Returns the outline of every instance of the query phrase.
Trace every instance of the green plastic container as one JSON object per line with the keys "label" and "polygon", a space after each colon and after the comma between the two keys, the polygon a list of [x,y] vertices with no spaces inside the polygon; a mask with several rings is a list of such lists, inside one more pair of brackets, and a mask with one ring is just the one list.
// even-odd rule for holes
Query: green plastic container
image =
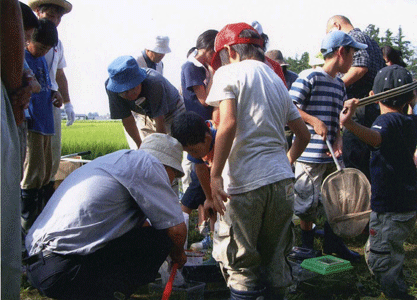
{"label": "green plastic container", "polygon": [[334,274],[346,271],[353,269],[353,267],[349,261],[329,255],[325,256],[317,257],[314,258],[306,259],[301,263],[301,267],[315,272],[324,275]]}

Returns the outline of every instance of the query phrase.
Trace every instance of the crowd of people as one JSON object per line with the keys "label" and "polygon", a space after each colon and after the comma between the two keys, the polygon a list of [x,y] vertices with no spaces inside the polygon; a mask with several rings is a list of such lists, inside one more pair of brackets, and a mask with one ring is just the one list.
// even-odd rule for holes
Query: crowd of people
{"label": "crowd of people", "polygon": [[[193,210],[198,210],[198,228],[205,236],[202,241],[191,245],[194,250],[213,248],[212,257],[219,265],[232,299],[284,299],[293,279],[287,257],[294,249],[293,215],[300,218],[302,248],[314,251],[314,239],[319,233],[315,225],[322,197],[320,188],[326,176],[337,169],[326,142],[331,144],[336,157],[344,166],[358,169],[366,175],[372,186],[369,238],[365,248],[366,263],[387,297],[412,300],[403,274],[404,242],[415,226],[417,215],[417,116],[412,113],[417,98],[413,90],[360,108],[358,99],[404,86],[413,82],[399,51],[387,46],[380,49],[377,43],[341,15],[332,16],[328,21],[319,54],[311,58],[311,68],[298,74],[291,72],[280,50],[267,50],[268,38],[259,22],[228,24],[219,31],[212,29],[204,31],[186,55],[187,59],[181,69],[181,88],[177,89],[163,75],[163,57],[171,52],[168,36],[157,35],[136,58],[129,56],[116,57],[108,66],[108,78],[105,82],[111,118],[121,120],[130,149],[121,150],[95,159],[73,172],[55,189],[54,178],[59,166],[61,147],[61,122],[60,107],[64,105],[69,127],[75,120],[64,70],[66,63],[57,28],[63,16],[73,9],[67,0],[29,0],[28,5],[12,0],[2,0],[1,5],[2,150],[1,158],[2,298],[19,300],[19,284],[23,264],[30,283],[44,295],[58,299],[120,299],[120,295],[130,296],[138,286],[154,281],[160,267],[166,259],[181,268],[186,262],[187,219]],[[335,255],[354,263],[361,260],[360,254],[347,248],[342,239],[334,233],[329,222],[324,223],[323,253]],[[182,177],[182,190],[179,194],[176,184]]]}

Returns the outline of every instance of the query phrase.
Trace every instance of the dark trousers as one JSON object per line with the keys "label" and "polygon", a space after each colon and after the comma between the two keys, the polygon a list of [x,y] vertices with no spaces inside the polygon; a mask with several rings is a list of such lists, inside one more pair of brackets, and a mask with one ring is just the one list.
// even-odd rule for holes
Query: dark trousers
{"label": "dark trousers", "polygon": [[204,203],[206,199],[206,197],[199,181],[198,177],[194,168],[193,168],[190,174],[191,180],[189,186],[181,199],[181,203],[185,206],[191,209],[197,209],[200,205],[204,205]]}
{"label": "dark trousers", "polygon": [[140,286],[154,281],[160,267],[168,255],[172,247],[172,242],[168,237],[165,230],[157,230],[152,227],[143,227],[134,229],[109,243],[104,247],[88,255],[61,255],[53,254],[42,257],[28,266],[28,277],[32,285],[48,297],[60,299],[115,299],[114,293],[119,292],[128,297]]}
{"label": "dark trousers", "polygon": [[352,133],[346,130],[343,134],[343,148],[342,150],[343,156],[342,156],[344,164],[346,168],[352,168],[359,169],[370,181],[370,151],[369,147]]}

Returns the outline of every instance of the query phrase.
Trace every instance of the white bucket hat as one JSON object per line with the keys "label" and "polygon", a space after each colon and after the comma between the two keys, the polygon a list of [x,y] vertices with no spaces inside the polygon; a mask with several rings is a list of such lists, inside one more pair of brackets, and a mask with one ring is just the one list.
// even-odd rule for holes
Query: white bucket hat
{"label": "white bucket hat", "polygon": [[152,155],[160,161],[163,165],[168,166],[178,171],[182,174],[181,177],[185,175],[181,165],[183,153],[183,149],[179,141],[172,137],[166,134],[158,133],[154,133],[146,137],[145,137],[140,146],[140,150],[143,150]]}
{"label": "white bucket hat", "polygon": [[169,47],[169,37],[167,36],[157,36],[156,35],[155,40],[151,41],[146,49],[156,53],[162,54],[166,54],[171,52],[171,50]]}

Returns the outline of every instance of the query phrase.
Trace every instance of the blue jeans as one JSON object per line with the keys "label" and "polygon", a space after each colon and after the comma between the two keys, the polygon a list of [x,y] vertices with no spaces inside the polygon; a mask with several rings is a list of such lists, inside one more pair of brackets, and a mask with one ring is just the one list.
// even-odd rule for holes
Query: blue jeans
{"label": "blue jeans", "polygon": [[62,299],[115,299],[114,292],[121,292],[127,297],[131,295],[137,287],[154,281],[160,267],[168,255],[173,245],[164,230],[157,230],[152,227],[144,227],[142,228],[135,228],[121,237],[112,241],[102,248],[88,255],[64,255],[54,254],[42,258],[28,266],[27,273],[31,284],[48,297]]}

